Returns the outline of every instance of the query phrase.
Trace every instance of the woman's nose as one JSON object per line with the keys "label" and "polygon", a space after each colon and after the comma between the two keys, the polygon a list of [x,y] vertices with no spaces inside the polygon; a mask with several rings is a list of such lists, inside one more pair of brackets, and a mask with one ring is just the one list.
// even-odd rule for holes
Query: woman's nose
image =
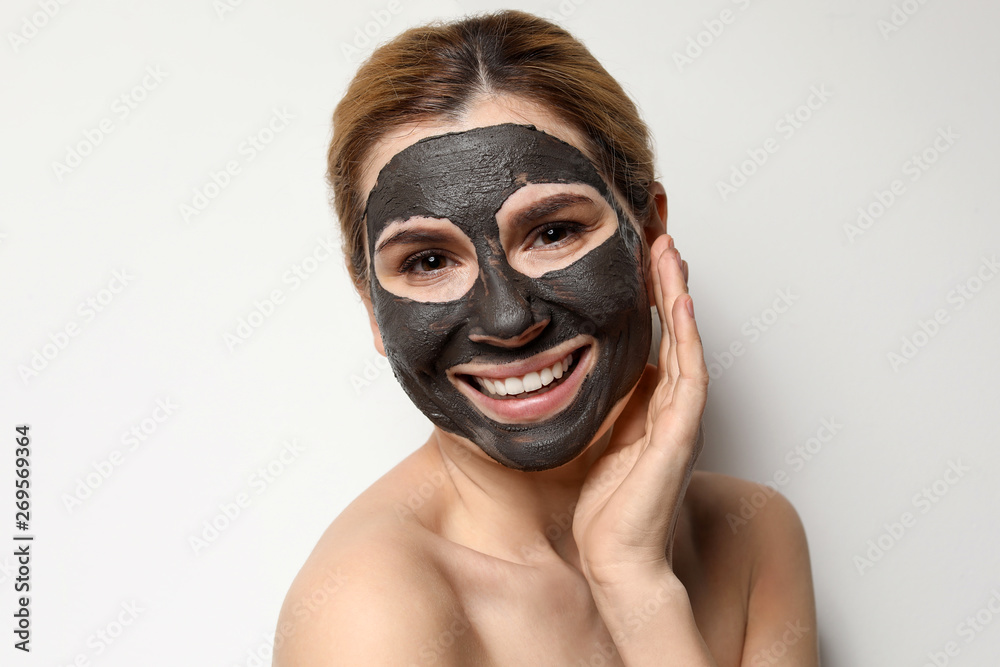
{"label": "woman's nose", "polygon": [[530,296],[520,283],[527,279],[522,276],[509,275],[514,271],[508,267],[496,266],[481,267],[480,281],[482,286],[474,298],[476,313],[469,331],[469,340],[505,347],[518,347],[535,338],[548,324],[549,316],[534,312]]}

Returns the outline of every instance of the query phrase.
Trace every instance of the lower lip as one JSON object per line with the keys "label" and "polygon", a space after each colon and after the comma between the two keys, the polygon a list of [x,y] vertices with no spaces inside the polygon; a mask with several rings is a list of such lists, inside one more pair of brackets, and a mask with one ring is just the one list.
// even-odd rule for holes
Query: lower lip
{"label": "lower lip", "polygon": [[571,403],[589,370],[592,346],[588,345],[573,352],[580,355],[573,365],[570,374],[553,389],[537,395],[519,399],[494,399],[479,391],[466,382],[462,382],[462,391],[468,395],[486,416],[502,423],[532,423],[546,419],[565,409]]}

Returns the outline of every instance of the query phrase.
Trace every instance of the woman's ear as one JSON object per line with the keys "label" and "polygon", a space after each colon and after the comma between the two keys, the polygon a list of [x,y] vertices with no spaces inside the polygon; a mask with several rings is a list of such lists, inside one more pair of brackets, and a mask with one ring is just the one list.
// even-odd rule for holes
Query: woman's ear
{"label": "woman's ear", "polygon": [[668,211],[667,198],[664,186],[659,181],[655,181],[650,185],[649,192],[652,201],[652,205],[649,216],[644,227],[644,232],[648,247],[651,247],[653,243],[658,237],[666,232],[667,215]]}
{"label": "woman's ear", "polygon": [[369,322],[373,337],[373,342],[376,349],[382,356],[386,356],[384,346],[379,327],[374,314],[370,296],[359,288],[358,292],[364,305],[369,317]]}

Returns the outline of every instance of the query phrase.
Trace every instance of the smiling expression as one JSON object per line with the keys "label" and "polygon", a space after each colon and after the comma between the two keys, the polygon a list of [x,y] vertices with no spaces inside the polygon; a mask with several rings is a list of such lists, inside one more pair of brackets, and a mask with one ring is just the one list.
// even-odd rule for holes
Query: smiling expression
{"label": "smiling expression", "polygon": [[613,406],[628,394],[642,373],[650,344],[650,314],[644,279],[645,250],[640,237],[589,160],[577,148],[531,126],[502,124],[424,138],[397,153],[382,169],[370,193],[366,209],[372,308],[392,370],[413,402],[441,429],[469,439],[499,463],[520,470],[545,470],[571,461],[591,443]]}

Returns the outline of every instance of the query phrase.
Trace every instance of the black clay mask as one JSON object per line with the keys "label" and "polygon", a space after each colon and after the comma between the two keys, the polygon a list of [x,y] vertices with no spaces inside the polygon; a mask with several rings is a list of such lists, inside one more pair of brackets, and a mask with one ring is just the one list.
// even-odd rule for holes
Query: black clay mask
{"label": "black clay mask", "polygon": [[[463,261],[469,285],[446,299],[423,299],[419,288],[405,296],[385,287],[404,270],[392,264],[387,273],[372,271],[371,300],[388,358],[398,380],[415,404],[441,429],[468,438],[499,463],[519,470],[544,470],[568,463],[589,445],[615,403],[627,395],[643,371],[650,346],[651,323],[644,279],[644,250],[638,234],[589,160],[577,148],[530,126],[504,124],[426,138],[397,153],[381,171],[368,199],[366,212],[369,256],[373,268],[389,237],[426,245],[422,260],[431,284],[442,259],[434,256],[434,233],[394,234],[393,230],[416,218],[444,221],[469,249]],[[610,207],[613,232],[570,263],[549,271],[518,271],[510,261],[515,248],[507,247],[497,216],[507,199],[531,184],[556,184],[553,210],[559,207],[558,189],[586,186],[605,210]],[[543,404],[559,408],[532,420],[531,410]],[[532,210],[543,218],[544,201]],[[533,406],[525,419],[518,406]],[[509,368],[516,370],[506,382],[501,378]]]}

